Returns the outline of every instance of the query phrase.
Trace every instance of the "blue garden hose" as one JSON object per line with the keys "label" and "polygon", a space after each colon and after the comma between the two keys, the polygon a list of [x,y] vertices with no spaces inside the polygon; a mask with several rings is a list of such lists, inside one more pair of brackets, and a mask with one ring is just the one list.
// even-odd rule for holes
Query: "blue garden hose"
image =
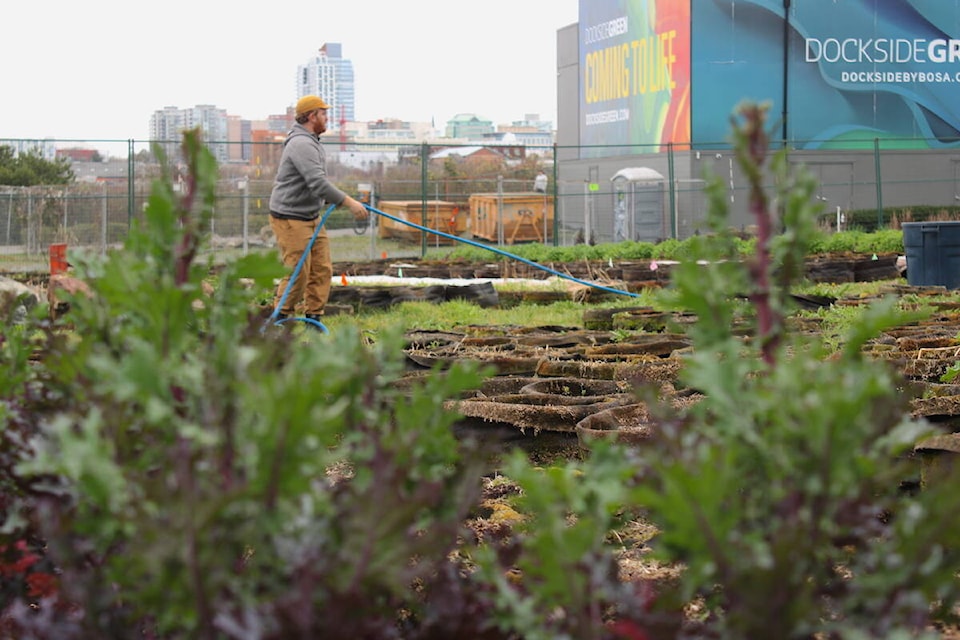
{"label": "blue garden hose", "polygon": [[[608,287],[573,277],[498,248],[489,246],[478,242],[419,225],[409,221],[391,215],[365,204],[365,208],[376,214],[394,221],[423,231],[490,251],[511,259],[515,260],[573,282],[611,293],[633,297],[640,297],[636,293]],[[314,325],[325,333],[329,333],[328,328],[319,321],[304,317],[291,317],[280,320],[276,320],[289,292],[291,287],[298,276],[304,262],[321,228],[335,207],[331,205],[324,214],[316,228],[289,280],[282,296],[266,323],[273,321],[275,325],[279,325],[289,320],[299,321]]]}
{"label": "blue garden hose", "polygon": [[371,211],[379,215],[426,232],[484,249],[518,261],[565,279],[597,289],[612,293],[634,297],[640,297],[639,294],[623,290],[607,287],[573,277],[562,273],[506,251],[471,240],[419,225],[393,216],[368,205],[364,205]]}

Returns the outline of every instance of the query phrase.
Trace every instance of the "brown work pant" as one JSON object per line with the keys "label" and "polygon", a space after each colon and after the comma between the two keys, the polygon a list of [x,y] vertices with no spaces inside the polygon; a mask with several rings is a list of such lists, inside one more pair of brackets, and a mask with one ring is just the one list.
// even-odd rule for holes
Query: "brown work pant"
{"label": "brown work pant", "polygon": [[[330,293],[332,273],[333,269],[328,237],[325,229],[320,229],[312,246],[285,299],[280,312],[289,316],[295,315],[295,309],[302,301],[305,314],[322,314]],[[282,263],[291,270],[295,269],[321,218],[310,221],[280,219],[270,216],[270,225],[276,237],[281,256]],[[275,295],[274,308],[278,305],[286,289],[290,274],[280,281]]]}

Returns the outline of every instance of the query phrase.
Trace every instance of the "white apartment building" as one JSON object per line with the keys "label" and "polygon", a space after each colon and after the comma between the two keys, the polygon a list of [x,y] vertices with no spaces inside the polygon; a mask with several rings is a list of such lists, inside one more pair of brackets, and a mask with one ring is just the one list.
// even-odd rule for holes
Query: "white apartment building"
{"label": "white apartment building", "polygon": [[342,122],[350,122],[355,120],[355,94],[354,73],[352,61],[342,57],[342,45],[338,43],[324,43],[320,48],[317,55],[310,59],[306,64],[298,65],[297,76],[297,99],[306,95],[319,95],[331,106],[328,124],[328,130],[332,132],[339,131]]}
{"label": "white apartment building", "polygon": [[36,153],[40,155],[44,160],[54,161],[56,157],[56,147],[54,139],[50,138],[44,139],[0,139],[0,146],[12,147],[15,158],[21,154]]}
{"label": "white apartment building", "polygon": [[167,106],[160,110],[156,111],[150,116],[149,133],[151,144],[158,144],[168,158],[175,158],[178,151],[181,138],[181,133],[185,128],[184,111],[174,106]]}
{"label": "white apartment building", "polygon": [[169,106],[154,112],[150,119],[150,140],[162,147],[168,158],[177,158],[183,130],[200,128],[205,141],[219,163],[225,163],[230,159],[229,140],[229,120],[225,109],[220,109],[213,105],[198,105],[191,108],[181,109],[175,106]]}

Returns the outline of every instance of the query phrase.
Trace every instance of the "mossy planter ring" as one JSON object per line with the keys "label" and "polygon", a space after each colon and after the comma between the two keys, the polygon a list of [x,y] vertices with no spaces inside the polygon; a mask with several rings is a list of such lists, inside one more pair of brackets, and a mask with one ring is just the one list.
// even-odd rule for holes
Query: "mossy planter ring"
{"label": "mossy planter ring", "polygon": [[654,425],[651,420],[647,405],[643,403],[635,403],[608,408],[588,416],[576,424],[575,428],[582,454],[588,454],[593,443],[599,440],[613,441],[627,446],[638,446],[648,441],[654,433]]}
{"label": "mossy planter ring", "polygon": [[578,404],[587,404],[600,401],[611,395],[616,395],[624,392],[620,384],[612,380],[600,380],[571,377],[546,377],[523,386],[520,390],[522,394],[558,396],[579,401]]}

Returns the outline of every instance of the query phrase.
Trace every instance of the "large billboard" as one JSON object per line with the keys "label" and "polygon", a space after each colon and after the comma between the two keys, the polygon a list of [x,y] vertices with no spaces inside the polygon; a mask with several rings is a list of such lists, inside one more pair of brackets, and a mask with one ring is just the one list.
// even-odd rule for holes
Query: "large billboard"
{"label": "large billboard", "polygon": [[[687,143],[690,136],[690,0],[581,0],[579,14],[580,76],[580,140],[582,145],[616,145],[582,150],[584,156],[624,155],[659,151],[667,142]],[[643,146],[626,150],[618,147],[627,144]]]}
{"label": "large billboard", "polygon": [[666,142],[691,142],[696,149],[729,144],[730,116],[743,100],[769,101],[777,138],[783,132],[791,145],[800,148],[862,148],[879,138],[886,147],[925,148],[960,147],[960,0],[689,0],[580,0],[580,141],[582,145],[638,145],[642,147],[584,149],[583,156],[613,156],[661,150]]}
{"label": "large billboard", "polygon": [[[797,148],[856,148],[870,145],[875,138],[890,146],[936,149],[960,143],[960,49],[959,4],[948,0],[792,0],[701,0],[695,3],[692,18],[692,49],[694,85],[693,138],[699,144],[728,139],[730,115],[742,99],[765,100],[772,102],[771,118],[786,124],[787,139]],[[784,23],[784,4],[791,5]]]}

